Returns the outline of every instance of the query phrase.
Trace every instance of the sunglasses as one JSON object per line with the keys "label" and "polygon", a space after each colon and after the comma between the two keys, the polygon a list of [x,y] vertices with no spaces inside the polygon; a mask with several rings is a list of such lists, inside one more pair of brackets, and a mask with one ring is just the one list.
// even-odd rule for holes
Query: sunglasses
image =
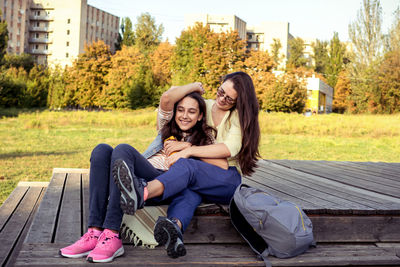
{"label": "sunglasses", "polygon": [[220,87],[219,87],[217,91],[217,96],[219,97],[223,97],[225,102],[230,105],[234,105],[236,102],[236,100],[231,98],[230,96],[226,95],[225,91]]}

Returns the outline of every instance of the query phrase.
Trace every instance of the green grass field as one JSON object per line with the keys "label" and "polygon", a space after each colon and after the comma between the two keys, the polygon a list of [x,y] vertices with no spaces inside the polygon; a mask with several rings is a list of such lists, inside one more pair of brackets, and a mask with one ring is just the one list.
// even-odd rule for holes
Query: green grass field
{"label": "green grass field", "polygon": [[[129,143],[140,151],[144,151],[156,134],[155,125],[156,113],[154,109],[145,109],[136,111],[93,112],[83,111],[47,111],[0,110],[0,205],[15,187],[19,181],[49,181],[53,168],[89,168],[89,159],[91,151],[98,143],[107,143],[114,146],[120,143]],[[260,115],[261,133],[262,131],[260,150],[262,158],[269,159],[337,160],[346,161],[371,161],[400,162],[400,115],[339,115],[335,114],[306,117],[298,114],[264,113]]]}

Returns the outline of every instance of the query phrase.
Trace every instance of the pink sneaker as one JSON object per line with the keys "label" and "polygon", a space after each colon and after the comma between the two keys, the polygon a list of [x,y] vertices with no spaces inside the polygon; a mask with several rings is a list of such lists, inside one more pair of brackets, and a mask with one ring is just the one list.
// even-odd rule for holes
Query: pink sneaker
{"label": "pink sneaker", "polygon": [[82,257],[87,255],[91,252],[90,251],[94,249],[97,243],[98,239],[102,232],[103,231],[96,230],[93,228],[89,228],[87,232],[77,241],[73,244],[69,246],[62,248],[59,252],[62,256],[70,258],[77,258]]}
{"label": "pink sneaker", "polygon": [[86,259],[90,262],[111,262],[116,257],[120,256],[124,254],[124,249],[122,244],[122,240],[120,239],[118,234],[115,233],[108,229],[105,229],[99,238],[97,244],[93,250],[89,254]]}

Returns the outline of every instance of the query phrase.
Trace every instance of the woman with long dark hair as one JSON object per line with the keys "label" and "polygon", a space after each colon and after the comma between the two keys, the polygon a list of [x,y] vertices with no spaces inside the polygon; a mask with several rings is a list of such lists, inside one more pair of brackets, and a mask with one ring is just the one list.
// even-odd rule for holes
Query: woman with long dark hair
{"label": "woman with long dark hair", "polygon": [[[141,179],[132,174],[133,170],[128,167],[123,160],[116,160],[113,166],[113,175],[121,190],[123,196],[128,199],[129,207],[123,211],[130,214],[143,207],[145,201],[152,198],[163,199],[174,197],[167,213],[167,217],[160,217],[157,221],[154,231],[156,241],[161,245],[165,245],[168,255],[175,258],[186,254],[182,233],[187,227],[198,205],[203,201],[228,204],[236,188],[241,182],[241,174],[248,175],[253,174],[259,154],[258,148],[260,137],[260,132],[258,118],[258,104],[253,83],[251,77],[243,72],[235,72],[224,77],[223,82],[217,91],[217,96],[215,100],[206,100],[207,110],[207,123],[217,131],[215,144],[200,146],[189,146],[182,148],[182,142],[172,141],[165,145],[166,152],[169,156],[170,169],[153,180],[145,184]],[[196,88],[184,87],[179,87],[166,93],[166,97],[173,99],[179,98],[188,93],[196,91]],[[227,159],[227,166],[217,166],[207,163],[207,160],[215,160],[218,159]],[[201,158],[201,162],[192,158]]]}
{"label": "woman with long dark hair", "polygon": [[[157,120],[157,127],[161,133],[142,155],[134,148],[127,144],[120,144],[113,149],[109,144],[99,144],[93,149],[90,161],[90,187],[88,230],[78,241],[67,247],[60,249],[60,254],[65,257],[76,258],[86,256],[88,261],[95,262],[110,262],[116,257],[121,256],[124,252],[119,233],[123,215],[122,209],[127,210],[134,206],[129,202],[129,197],[117,187],[112,176],[111,168],[117,160],[122,161],[134,176],[142,178],[146,181],[151,181],[168,169],[170,164],[163,145],[172,142],[167,140],[172,136],[179,143],[179,147],[175,146],[176,151],[187,148],[193,145],[199,146],[212,144],[215,138],[214,130],[205,123],[206,111],[206,104],[200,93],[205,92],[200,83],[194,83],[179,87],[173,87],[161,97]],[[226,159],[207,160],[207,162],[222,167],[227,165]],[[186,93],[177,97],[170,97],[168,92],[176,90],[185,91]]]}

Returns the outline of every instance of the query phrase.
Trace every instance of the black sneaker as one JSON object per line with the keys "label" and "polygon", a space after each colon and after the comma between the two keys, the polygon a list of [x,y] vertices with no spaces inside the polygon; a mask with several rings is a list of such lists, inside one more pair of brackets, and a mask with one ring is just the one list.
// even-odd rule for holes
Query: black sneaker
{"label": "black sneaker", "polygon": [[169,219],[166,217],[162,217],[160,216],[157,221],[155,225],[154,234],[155,239],[160,246],[165,245],[166,250],[169,257],[175,258],[186,255],[186,250],[184,246],[183,240],[183,236],[180,228],[177,223],[175,219]]}
{"label": "black sneaker", "polygon": [[135,175],[133,175],[125,161],[121,159],[116,159],[112,167],[112,173],[114,181],[120,190],[121,191],[120,204],[121,208],[123,212],[130,215],[134,215],[137,209],[143,208],[144,204],[144,198],[143,200],[144,192],[144,188],[147,184],[145,180],[137,178]]}

